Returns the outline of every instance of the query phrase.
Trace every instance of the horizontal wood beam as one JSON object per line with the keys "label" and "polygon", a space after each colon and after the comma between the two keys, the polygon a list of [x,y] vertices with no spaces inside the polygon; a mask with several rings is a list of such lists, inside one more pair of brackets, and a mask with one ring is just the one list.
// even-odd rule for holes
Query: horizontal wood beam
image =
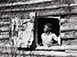
{"label": "horizontal wood beam", "polygon": [[3,37],[5,38],[0,38],[0,41],[5,40],[5,41],[10,39],[8,38],[10,37]]}
{"label": "horizontal wood beam", "polygon": [[[22,55],[23,56],[23,55],[28,57],[28,56],[34,56],[35,57],[39,56],[39,57],[43,57],[44,56],[45,57],[46,56],[47,57],[47,56],[51,56],[51,57],[56,56],[56,57],[59,57],[62,56],[62,57],[64,56],[64,57],[70,57],[70,56],[73,57],[73,56],[77,56],[77,55],[74,54],[66,53],[65,52],[55,52],[55,51],[54,52],[52,51],[51,54],[49,52],[47,53],[47,51],[46,52],[47,54],[49,53],[51,55],[46,55],[44,50],[44,52],[43,51],[41,53],[37,51],[37,53],[39,53],[39,54],[23,54],[23,53],[20,54],[20,53],[15,53],[14,51],[13,54],[10,52],[10,53],[7,52],[0,52],[0,54],[5,55],[5,54],[8,55],[8,54],[13,56],[13,55],[19,56],[20,55],[21,56]],[[42,53],[43,52],[43,53]],[[43,54],[43,55],[42,55]]]}
{"label": "horizontal wood beam", "polygon": [[[77,11],[69,13],[60,11],[53,11],[49,12],[45,12],[39,13],[37,11],[38,17],[43,16],[47,16],[60,15],[71,15],[69,14],[73,15],[71,14],[77,14]],[[7,15],[1,15],[0,19],[1,18],[4,19],[2,18],[6,19],[8,16],[10,19],[11,15],[5,14]],[[26,11],[26,13],[27,13],[27,12]]]}
{"label": "horizontal wood beam", "polygon": [[77,31],[77,28],[68,28],[66,29],[61,29],[61,31]]}
{"label": "horizontal wood beam", "polygon": [[0,35],[0,38],[9,38],[9,35]]}
{"label": "horizontal wood beam", "polygon": [[[41,13],[36,12],[41,16],[52,15],[63,15],[76,14],[77,12],[77,11],[74,11],[70,13],[65,12],[67,11],[63,11],[59,10],[59,12],[57,8],[56,10],[50,10],[50,12],[46,12],[44,13],[45,12]],[[43,7],[39,7],[33,8],[25,9],[21,8],[23,9],[12,9],[13,12],[14,10],[14,12],[19,11],[25,11],[26,10],[27,11],[30,10],[28,11],[33,10],[37,10],[35,11],[39,10],[37,11],[45,9],[47,9],[45,10],[54,8],[67,7],[69,5],[65,4],[67,5],[63,4],[65,5],[60,5],[56,6],[58,5],[52,6],[50,6],[46,7],[48,6]],[[2,15],[1,19],[2,18],[6,18],[11,16],[9,15]],[[11,8],[10,10],[8,10],[0,11],[1,12],[7,12],[11,11]],[[72,6],[77,6],[76,4],[72,4],[71,6],[74,7]],[[26,12],[26,13],[27,13],[28,12]]]}
{"label": "horizontal wood beam", "polygon": [[[20,8],[10,9],[12,8],[6,9],[5,7],[5,10],[0,10],[0,12],[7,12],[14,11],[12,12],[17,11],[30,11],[37,10],[35,11],[39,10],[37,11],[41,10],[45,10],[49,9],[47,10],[54,9],[58,10],[59,9],[61,8],[68,7],[68,4],[64,4],[60,5],[56,5],[50,6],[52,5],[43,7],[38,7],[26,8]],[[77,5],[77,4],[71,4],[70,7],[76,7]],[[57,9],[56,8],[59,8]],[[52,11],[53,10],[51,10],[51,11]]]}
{"label": "horizontal wood beam", "polygon": [[32,1],[22,2],[16,2],[12,3],[0,4],[0,7],[4,7],[11,6],[21,5],[32,4],[41,3],[48,2],[52,2],[54,0],[34,0],[36,1]]}
{"label": "horizontal wood beam", "polygon": [[5,25],[10,24],[10,20],[9,22],[0,22],[0,25]]}
{"label": "horizontal wood beam", "polygon": [[[64,46],[53,46],[50,48],[50,51],[44,51],[44,49],[38,49],[38,52],[37,49],[31,51],[32,53],[29,52],[27,51],[23,51],[21,50],[21,51],[24,52],[24,56],[30,56],[30,55],[34,55],[34,56],[43,56],[44,55],[44,56],[57,56],[58,57],[58,56],[64,56],[64,57],[68,57],[69,56],[70,57],[70,56],[73,57],[73,56],[77,56],[77,53],[72,53],[70,52],[70,53],[66,51],[51,51],[51,50],[77,50],[77,46],[75,45],[74,47],[73,45],[64,45]],[[18,48],[18,47],[15,47],[16,46],[10,45],[10,47],[7,47],[8,45],[6,45],[4,46],[2,45],[2,46],[0,46],[0,49],[3,49],[4,51],[0,52],[3,56],[4,54],[9,54],[9,55],[23,55],[23,53],[20,53],[20,52],[16,52]],[[15,51],[13,54],[11,53],[12,50]],[[4,47],[7,48],[7,50],[3,48]],[[15,50],[13,50],[13,49],[15,49]],[[12,48],[14,48],[12,49]],[[46,50],[46,49],[45,49]],[[49,50],[49,49],[48,49]],[[16,51],[15,50],[16,50]],[[19,50],[18,50],[19,51]],[[8,51],[8,52],[7,52]],[[33,51],[33,52],[32,51]],[[41,52],[42,51],[42,52]]]}
{"label": "horizontal wood beam", "polygon": [[64,36],[66,37],[61,37],[61,39],[77,39],[77,36],[68,37]]}
{"label": "horizontal wood beam", "polygon": [[[47,51],[51,50],[49,51],[56,50],[77,50],[77,45],[62,45],[60,46],[52,46],[49,48],[44,49],[46,48],[40,48],[42,49],[38,48],[34,50],[37,51],[41,50],[40,51],[46,50],[44,51],[49,50]],[[11,49],[11,47],[16,48],[17,48],[19,47],[15,45],[11,45],[7,46],[7,44],[3,45],[0,45],[0,48],[5,47]]]}
{"label": "horizontal wood beam", "polygon": [[54,9],[58,8],[67,7],[68,5],[69,4],[65,4],[61,5],[56,5],[50,6],[52,5],[43,7],[38,7],[26,8],[20,8],[10,9],[12,8],[8,9],[5,8],[5,10],[0,10],[0,12],[4,12],[13,11],[28,11],[29,10],[30,11],[35,10],[39,10],[50,9]]}

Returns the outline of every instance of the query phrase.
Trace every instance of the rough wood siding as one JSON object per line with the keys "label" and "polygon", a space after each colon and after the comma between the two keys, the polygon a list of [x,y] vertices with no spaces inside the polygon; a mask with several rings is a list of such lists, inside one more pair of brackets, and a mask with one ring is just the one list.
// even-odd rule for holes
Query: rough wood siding
{"label": "rough wood siding", "polygon": [[10,30],[10,19],[8,18],[1,18],[0,16],[0,43],[8,43],[10,41],[8,41],[10,36],[10,32],[9,34]]}
{"label": "rough wood siding", "polygon": [[[61,37],[63,40],[62,39],[62,44],[68,45],[64,43],[66,42],[67,44],[67,42],[71,43],[71,42],[76,40],[76,29],[74,29],[70,28],[70,25],[75,26],[76,26],[76,22],[72,21],[68,21],[71,20],[73,20],[71,19],[76,20],[77,16],[75,19],[72,15],[72,14],[76,16],[77,10],[77,4],[75,3],[76,4],[71,4],[74,2],[70,2],[69,1],[70,5],[69,7],[68,3],[64,3],[67,1],[64,2],[63,1],[59,2],[58,1],[56,2],[50,2],[38,3],[28,4],[24,4],[18,5],[20,4],[13,6],[14,5],[9,6],[11,5],[6,6],[6,5],[0,7],[1,8],[0,11],[0,17],[1,15],[0,19],[3,20],[5,20],[6,19],[7,21],[10,17],[15,16],[19,17],[24,16],[22,17],[26,19],[27,18],[28,18],[29,13],[32,12],[37,12],[37,15],[40,16],[60,16],[62,20],[63,18],[68,20],[67,21],[67,22],[64,23],[60,26],[64,26],[69,28],[71,29],[64,28],[66,29],[62,29],[64,30],[61,32]],[[66,17],[70,17],[71,18],[66,18]],[[4,34],[5,33],[0,33],[0,34]],[[68,37],[66,36],[71,35]],[[7,31],[9,29],[8,27]],[[61,3],[63,2],[63,4]],[[8,16],[9,18],[7,18]],[[71,36],[72,35],[74,36]],[[67,40],[64,40],[65,39]]]}
{"label": "rough wood siding", "polygon": [[72,14],[68,20],[67,18],[67,21],[61,25],[61,32],[62,30],[61,35],[62,40],[63,38],[62,44],[65,45],[77,45],[77,15],[73,15],[72,17]]}

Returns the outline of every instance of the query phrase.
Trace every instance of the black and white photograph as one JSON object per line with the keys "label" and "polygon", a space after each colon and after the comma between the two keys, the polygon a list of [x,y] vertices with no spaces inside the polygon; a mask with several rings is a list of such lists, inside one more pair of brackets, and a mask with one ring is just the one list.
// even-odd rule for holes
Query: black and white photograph
{"label": "black and white photograph", "polygon": [[77,57],[77,0],[0,0],[0,57]]}

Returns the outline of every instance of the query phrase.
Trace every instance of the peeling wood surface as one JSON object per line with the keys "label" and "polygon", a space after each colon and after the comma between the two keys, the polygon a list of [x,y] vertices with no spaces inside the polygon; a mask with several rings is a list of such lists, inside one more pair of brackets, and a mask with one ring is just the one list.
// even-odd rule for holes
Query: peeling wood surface
{"label": "peeling wood surface", "polygon": [[[55,8],[56,9],[56,8],[64,8],[64,7],[68,7],[68,4],[57,4],[57,5],[44,6],[44,7],[39,6],[39,7],[33,7],[33,8],[31,8],[29,7],[29,8],[27,8],[27,10],[35,9],[35,10],[38,9],[39,10],[39,9],[52,9]],[[6,8],[8,12],[8,10],[15,10],[16,9],[16,10],[18,9],[18,10],[26,10],[26,7],[24,8],[24,7],[21,9],[21,8],[15,8],[15,9],[13,9],[14,7],[12,6],[13,8],[11,9],[11,7],[9,7],[8,9]],[[70,7],[77,7],[77,4],[70,4]],[[24,5],[22,5],[23,7]],[[5,6],[4,7],[5,8]],[[20,3],[21,4],[21,3]],[[36,4],[35,5],[36,5]],[[25,5],[26,6],[26,5]],[[27,6],[28,6],[28,5]],[[6,11],[6,10],[5,11]]]}
{"label": "peeling wood surface", "polygon": [[[48,50],[48,51],[57,51],[57,50],[77,50],[77,46],[76,45],[61,45],[61,46],[52,46],[53,47],[47,48],[46,50],[45,48],[41,49],[40,48],[36,49],[36,51],[39,51],[40,50],[40,51],[43,51],[44,50],[44,51],[47,51]],[[10,48],[13,47],[13,48],[19,48],[16,46],[14,45],[5,44],[3,43],[3,44],[0,44],[0,48],[5,47],[9,49]],[[3,44],[4,44],[4,45]]]}
{"label": "peeling wood surface", "polygon": [[1,4],[0,7],[10,6],[21,5],[32,4],[41,3],[48,2],[52,2],[52,0],[37,0],[39,1],[36,0],[35,1],[31,1],[25,2],[17,2],[11,3],[7,4],[9,3],[5,4]]}
{"label": "peeling wood surface", "polygon": [[[1,50],[0,50],[0,54],[7,54],[7,55],[10,54],[11,55],[12,53],[11,52],[13,52],[13,55],[23,55],[24,56],[25,55],[25,56],[34,55],[34,56],[37,56],[38,55],[38,56],[57,56],[58,57],[58,56],[64,56],[64,57],[67,57],[67,56],[77,56],[77,52],[74,51],[76,49],[77,50],[77,46],[66,46],[66,45],[65,46],[52,46],[52,48],[50,50],[53,49],[53,51],[45,51],[41,49],[40,51],[39,50],[37,51],[36,50],[33,50],[33,51],[23,51],[22,52],[18,50],[17,49],[16,47],[13,46],[6,45],[7,47],[3,46],[0,47]],[[64,51],[54,51],[54,50],[66,50],[65,52]],[[69,49],[70,51],[72,50],[72,52],[69,52]],[[75,49],[73,50],[73,49]],[[1,51],[3,51],[1,52]],[[24,55],[23,54],[24,53]],[[71,50],[70,49],[71,49]]]}

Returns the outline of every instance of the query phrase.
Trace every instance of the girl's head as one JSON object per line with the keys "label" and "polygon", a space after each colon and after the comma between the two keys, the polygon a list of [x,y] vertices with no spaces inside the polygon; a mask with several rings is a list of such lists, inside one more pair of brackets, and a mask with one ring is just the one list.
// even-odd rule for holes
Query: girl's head
{"label": "girl's head", "polygon": [[50,23],[48,23],[44,25],[44,32],[50,32],[52,27],[52,24]]}

